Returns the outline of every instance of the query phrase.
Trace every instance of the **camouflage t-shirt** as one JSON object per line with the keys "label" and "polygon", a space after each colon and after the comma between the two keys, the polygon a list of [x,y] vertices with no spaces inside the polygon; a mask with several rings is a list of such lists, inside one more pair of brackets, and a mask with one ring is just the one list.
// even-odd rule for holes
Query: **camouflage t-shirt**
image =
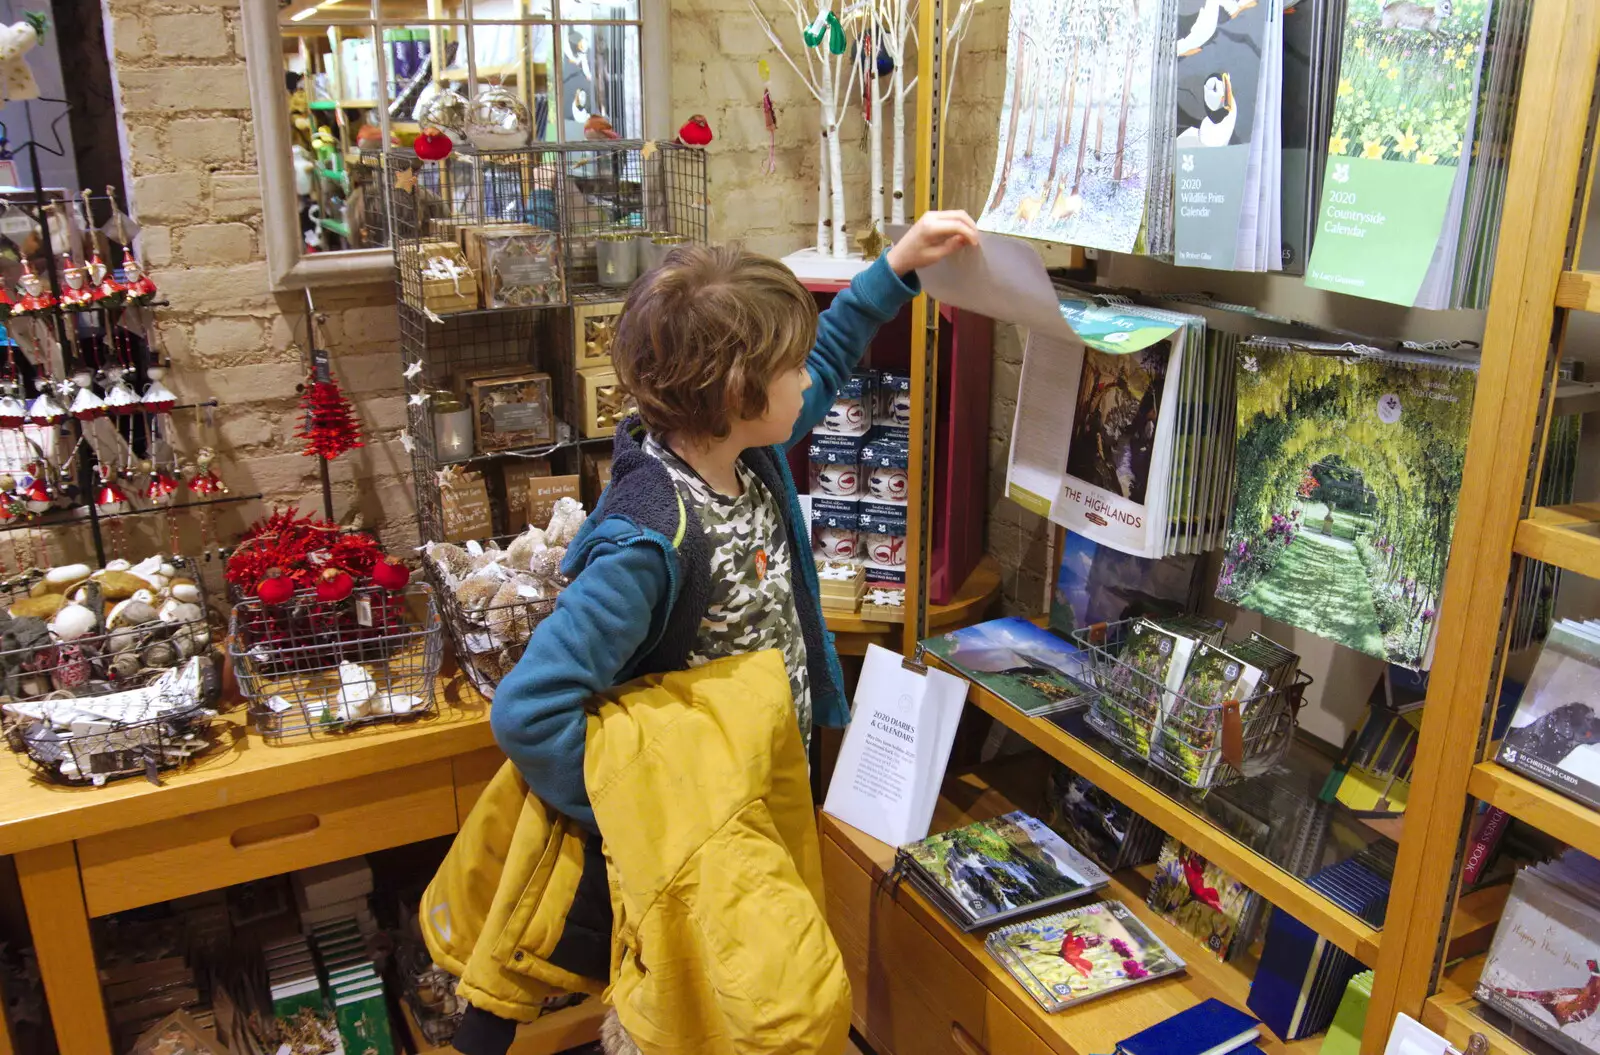
{"label": "camouflage t-shirt", "polygon": [[780,650],[784,656],[803,739],[809,745],[812,715],[805,644],[794,600],[792,560],[779,502],[744,463],[736,465],[742,492],[737,498],[718,494],[689,466],[653,436],[646,436],[643,449],[668,469],[684,501],[696,511],[711,546],[711,600],[688,661],[691,669],[715,659],[772,648]]}

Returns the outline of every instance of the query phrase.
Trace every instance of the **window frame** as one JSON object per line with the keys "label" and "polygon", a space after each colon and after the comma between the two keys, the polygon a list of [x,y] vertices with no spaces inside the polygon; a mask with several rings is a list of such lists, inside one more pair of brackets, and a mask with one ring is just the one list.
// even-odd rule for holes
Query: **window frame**
{"label": "window frame", "polygon": [[[278,0],[242,0],[242,26],[254,123],[258,173],[263,201],[263,234],[271,289],[278,291],[392,279],[394,263],[392,247],[305,254],[299,230],[283,61]],[[639,18],[623,20],[562,19],[561,0],[550,0],[551,17],[491,18],[477,14],[469,0],[465,16],[430,19],[382,17],[382,0],[371,0],[365,18],[303,19],[306,26],[359,26],[370,30],[379,41],[385,28],[433,24],[465,27],[469,42],[475,25],[551,25],[553,56],[559,70],[560,46],[558,35],[567,25],[638,25],[639,35],[641,108],[646,139],[668,138],[671,81],[668,0],[639,0]],[[555,78],[556,98],[551,107],[558,138],[552,142],[571,142],[560,138],[563,98],[559,76]],[[467,47],[468,97],[478,89],[474,48]],[[387,64],[378,62],[379,96],[387,97]],[[388,142],[389,116],[385,106],[377,109],[384,142]],[[357,7],[349,0],[340,4],[341,16]]]}

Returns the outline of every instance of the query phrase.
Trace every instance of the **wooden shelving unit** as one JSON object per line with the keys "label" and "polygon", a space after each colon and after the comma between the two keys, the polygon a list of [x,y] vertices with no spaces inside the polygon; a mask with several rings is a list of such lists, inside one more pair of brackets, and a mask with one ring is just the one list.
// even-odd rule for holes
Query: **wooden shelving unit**
{"label": "wooden shelving unit", "polygon": [[1487,802],[1588,854],[1600,857],[1600,813],[1577,801],[1490,761],[1475,764],[1469,779],[1468,793],[1475,798]]}

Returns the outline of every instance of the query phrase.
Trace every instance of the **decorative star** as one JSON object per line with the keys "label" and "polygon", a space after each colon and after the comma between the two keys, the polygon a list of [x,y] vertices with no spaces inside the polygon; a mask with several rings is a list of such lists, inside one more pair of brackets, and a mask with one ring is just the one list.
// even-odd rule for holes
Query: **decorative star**
{"label": "decorative star", "polygon": [[417,174],[415,170],[407,168],[398,173],[395,178],[394,185],[397,190],[409,193],[414,193],[417,185]]}
{"label": "decorative star", "polygon": [[406,368],[403,376],[407,379],[414,379],[423,371],[423,365],[419,359],[410,363]]}
{"label": "decorative star", "polygon": [[856,236],[856,243],[860,247],[864,260],[875,261],[882,253],[886,244],[884,237],[876,227],[869,226],[866,230]]}
{"label": "decorative star", "polygon": [[642,147],[640,151],[640,159],[647,161],[654,157],[658,152],[658,148],[655,141],[647,141]]}
{"label": "decorative star", "polygon": [[406,453],[411,454],[414,449],[414,440],[408,430],[402,432],[399,437],[399,441]]}
{"label": "decorative star", "polygon": [[408,399],[408,404],[414,406],[423,406],[429,397],[429,393],[424,392],[411,393]]}

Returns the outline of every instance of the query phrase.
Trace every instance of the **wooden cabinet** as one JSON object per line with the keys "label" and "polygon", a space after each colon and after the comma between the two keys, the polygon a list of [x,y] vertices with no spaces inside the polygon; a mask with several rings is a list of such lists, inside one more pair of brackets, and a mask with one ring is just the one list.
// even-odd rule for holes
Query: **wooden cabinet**
{"label": "wooden cabinet", "polygon": [[88,915],[97,916],[450,833],[456,830],[456,797],[450,760],[439,761],[198,813],[178,824],[168,822],[140,826],[78,840],[77,853]]}

